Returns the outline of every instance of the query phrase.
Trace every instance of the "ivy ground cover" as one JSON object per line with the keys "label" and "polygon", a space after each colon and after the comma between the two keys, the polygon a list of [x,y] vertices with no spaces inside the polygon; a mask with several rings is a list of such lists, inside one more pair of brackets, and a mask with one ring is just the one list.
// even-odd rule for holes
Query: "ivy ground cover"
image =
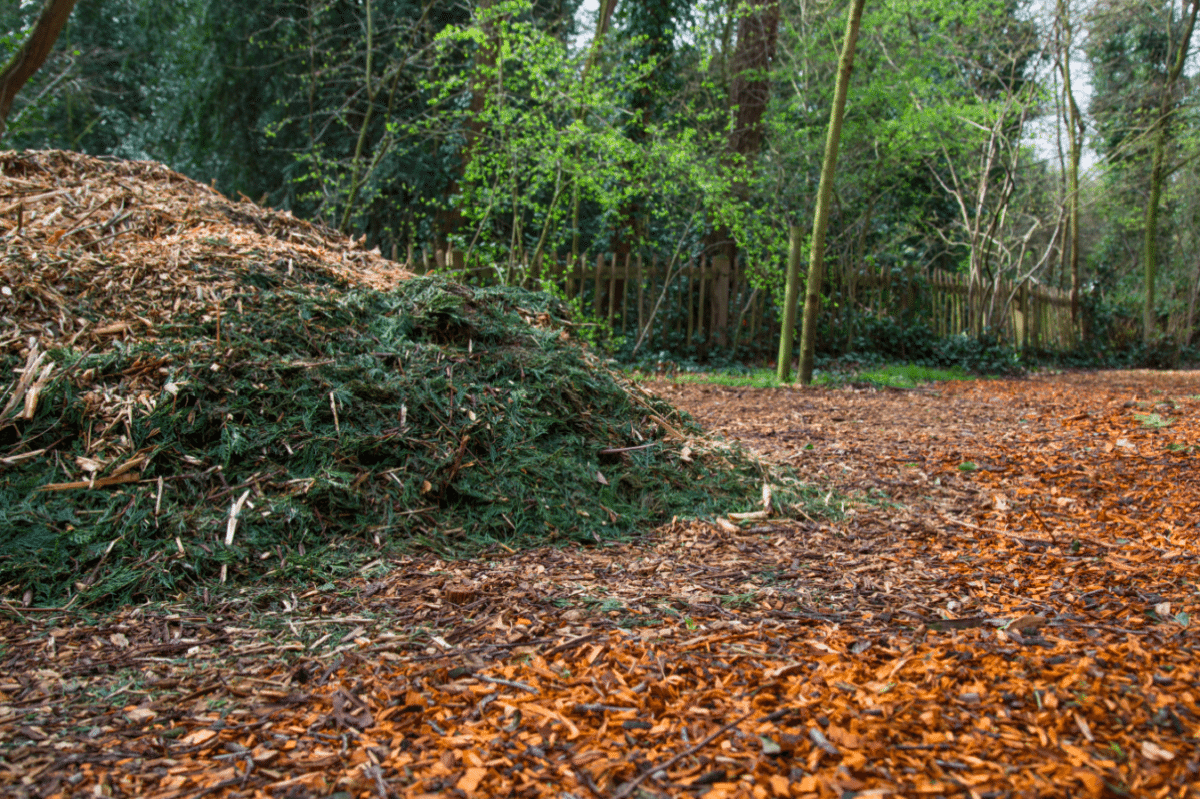
{"label": "ivy ground cover", "polygon": [[369,564],[356,579],[284,590],[241,589],[95,617],[79,611],[5,606],[0,664],[0,792],[12,796],[287,797],[547,796],[566,797],[1199,796],[1197,634],[1200,495],[1195,477],[1200,375],[1126,372],[939,384],[918,390],[753,389],[660,383],[650,387],[704,424],[826,484],[830,514],[792,522],[753,517],[674,522],[632,541],[507,553],[464,562],[417,555]]}

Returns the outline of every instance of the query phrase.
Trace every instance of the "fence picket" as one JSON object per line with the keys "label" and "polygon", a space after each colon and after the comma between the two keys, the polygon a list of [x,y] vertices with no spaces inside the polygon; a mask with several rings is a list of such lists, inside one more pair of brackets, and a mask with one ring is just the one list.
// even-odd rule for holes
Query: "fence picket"
{"label": "fence picket", "polygon": [[[525,270],[522,283],[536,287],[542,278],[559,284],[568,300],[580,299],[625,335],[636,318],[638,336],[649,325],[659,324],[660,335],[672,333],[690,346],[698,345],[702,356],[709,346],[762,345],[778,336],[778,319],[767,313],[768,293],[754,288],[749,278],[751,266],[721,256],[694,256],[669,275],[662,273],[658,254],[651,254],[648,264],[641,253],[626,252],[623,264],[619,254],[597,254],[591,265],[586,254],[561,261],[549,253]],[[1075,345],[1079,332],[1072,318],[1069,291],[1027,280],[1017,284],[1007,279],[993,280],[971,292],[967,276],[931,268],[923,272],[866,263],[856,268],[846,260],[832,265],[831,290],[843,292],[835,325],[845,325],[854,317],[850,310],[900,318],[912,310],[924,318],[935,335],[946,337],[969,331],[972,321],[991,317],[994,331],[1019,348],[1066,350]],[[414,267],[440,271],[462,281],[481,285],[504,279],[506,271],[479,263],[465,264],[462,250],[419,247],[408,258]],[[648,296],[651,302],[665,291],[668,300],[658,312],[663,318],[649,319]],[[846,326],[846,345],[852,341],[852,330]],[[653,330],[647,348],[656,347]],[[586,293],[589,281],[594,292],[590,298]]]}

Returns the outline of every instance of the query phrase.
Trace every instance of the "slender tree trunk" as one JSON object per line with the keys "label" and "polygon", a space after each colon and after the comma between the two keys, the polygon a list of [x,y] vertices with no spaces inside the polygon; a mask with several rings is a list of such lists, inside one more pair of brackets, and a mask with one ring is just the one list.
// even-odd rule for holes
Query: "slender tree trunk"
{"label": "slender tree trunk", "polygon": [[[748,161],[758,155],[763,137],[763,117],[770,98],[769,71],[775,55],[780,10],[778,0],[758,0],[754,7],[739,21],[737,47],[733,60],[729,102],[734,111],[733,127],[728,135],[728,151]],[[745,186],[740,186],[739,190],[745,192]]]}
{"label": "slender tree trunk", "polygon": [[[1064,92],[1059,83],[1061,68],[1054,76],[1055,110],[1055,147],[1059,170],[1059,183],[1062,211],[1053,236],[1063,242],[1058,248],[1058,273],[1056,277],[1054,260],[1049,261],[1046,276],[1046,284],[1061,288],[1069,276],[1068,217],[1068,196],[1067,159],[1063,144],[1063,132],[1064,124],[1069,124]],[[1056,57],[1061,57],[1065,51],[1062,45],[1060,25],[1055,34]]]}
{"label": "slender tree trunk", "polygon": [[848,16],[844,40],[840,56],[834,100],[832,107],[814,219],[801,341],[800,380],[804,386],[811,385],[815,345],[817,314],[819,309],[826,233],[842,125],[856,46],[865,0],[853,0]]}
{"label": "slender tree trunk", "polygon": [[1069,0],[1058,0],[1058,10],[1064,38],[1060,66],[1063,82],[1063,94],[1065,101],[1070,158],[1067,174],[1067,190],[1068,216],[1066,243],[1069,254],[1068,261],[1071,284],[1070,293],[1072,323],[1075,330],[1079,331],[1080,319],[1080,303],[1079,210],[1080,206],[1079,189],[1079,169],[1085,125],[1073,95],[1071,79],[1070,62],[1073,34],[1069,12]]}
{"label": "slender tree trunk", "polygon": [[[460,192],[460,183],[469,166],[476,143],[483,131],[482,117],[491,87],[489,82],[481,78],[481,74],[487,69],[495,65],[496,51],[492,23],[489,19],[482,24],[486,42],[477,49],[473,59],[475,74],[471,83],[471,95],[465,133],[465,140],[460,163],[452,174],[445,196],[450,199]],[[439,248],[446,244],[450,236],[463,226],[462,210],[456,205],[440,212],[437,227],[437,244]],[[479,16],[488,17],[494,0],[477,0],[475,13]]]}
{"label": "slender tree trunk", "polygon": [[[602,44],[611,22],[618,0],[602,0],[597,20],[597,26],[582,73],[580,77],[581,82],[586,81],[588,75],[594,67]],[[572,183],[572,263],[577,263],[580,252],[580,215],[581,199],[578,181],[578,176],[573,176]],[[576,112],[576,119],[581,121],[587,109],[579,108]],[[576,147],[575,160],[578,164],[579,158],[578,147]]]}
{"label": "slender tree trunk", "polygon": [[603,0],[597,20],[597,27],[589,51],[588,57],[584,68],[585,74],[594,68],[604,38],[607,34],[611,24],[611,20],[616,8],[618,0]]}
{"label": "slender tree trunk", "polygon": [[1149,344],[1152,340],[1157,327],[1155,309],[1155,289],[1158,253],[1157,232],[1158,209],[1163,181],[1166,131],[1161,125],[1155,133],[1149,191],[1145,216],[1145,228],[1143,252],[1145,291],[1143,323],[1143,342]]}
{"label": "slender tree trunk", "polygon": [[365,67],[366,96],[367,106],[357,140],[354,154],[351,163],[351,181],[345,208],[338,229],[344,234],[348,233],[353,211],[362,183],[362,158],[369,132],[369,128],[374,109],[375,93],[375,81],[372,73],[373,63],[374,32],[371,0],[365,0],[365,40],[366,44]]}
{"label": "slender tree trunk", "polygon": [[27,40],[13,55],[0,71],[0,138],[7,130],[7,121],[15,96],[44,63],[76,4],[76,0],[46,0],[42,11]]}
{"label": "slender tree trunk", "polygon": [[1155,121],[1154,142],[1148,200],[1146,209],[1144,251],[1145,300],[1143,324],[1143,340],[1147,345],[1153,340],[1157,325],[1154,307],[1158,252],[1157,241],[1158,208],[1166,176],[1165,155],[1169,119],[1174,101],[1174,89],[1185,63],[1190,46],[1190,40],[1200,6],[1200,0],[1193,0],[1179,45],[1164,84],[1158,117]]}
{"label": "slender tree trunk", "polygon": [[777,380],[782,383],[791,380],[791,361],[793,354],[793,343],[799,287],[799,273],[801,242],[801,231],[798,225],[792,224],[789,228],[789,252],[786,277],[786,285],[782,324],[777,362]]}

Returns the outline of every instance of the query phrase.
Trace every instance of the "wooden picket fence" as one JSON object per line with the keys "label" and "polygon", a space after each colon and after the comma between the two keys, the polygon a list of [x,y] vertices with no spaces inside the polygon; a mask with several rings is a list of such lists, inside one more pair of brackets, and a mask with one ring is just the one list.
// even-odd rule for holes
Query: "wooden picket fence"
{"label": "wooden picket fence", "polygon": [[[778,335],[778,324],[767,293],[750,285],[743,262],[731,264],[725,256],[694,257],[669,269],[668,259],[631,253],[620,255],[610,253],[581,258],[577,261],[559,260],[522,269],[527,286],[536,287],[544,277],[559,285],[568,300],[580,299],[585,308],[621,335],[637,337],[648,324],[653,325],[642,350],[651,351],[690,343],[702,349],[770,344]],[[460,251],[438,252],[435,263],[418,264],[418,271],[434,268],[469,283],[490,284],[498,281],[503,270],[490,266],[465,267]]]}
{"label": "wooden picket fence", "polygon": [[[579,298],[584,307],[623,336],[638,336],[648,323],[653,325],[643,349],[647,351],[691,345],[702,350],[747,346],[770,353],[777,344],[779,329],[776,309],[767,292],[753,287],[747,279],[747,266],[741,261],[731,264],[725,256],[698,256],[668,271],[667,259],[633,253],[621,255],[606,254],[549,262],[520,270],[526,284],[534,288],[544,277],[556,283],[570,301]],[[1020,348],[1063,351],[1074,347],[1079,333],[1071,317],[1070,292],[1027,280],[1017,285],[1004,279],[986,287],[971,299],[966,275],[935,270],[897,270],[869,265],[854,267],[843,264],[830,270],[829,290],[840,294],[839,307],[879,316],[900,317],[911,310],[942,337],[970,332],[973,314],[969,302],[974,299],[977,313],[993,307],[993,332]],[[416,265],[418,271],[437,270],[469,283],[490,284],[501,281],[503,268],[491,266],[465,267],[461,251],[437,252],[434,261]]]}
{"label": "wooden picket fence", "polygon": [[[1074,347],[1078,340],[1079,331],[1072,319],[1070,293],[1065,290],[1027,280],[1017,283],[1004,279],[983,286],[975,298],[971,298],[967,275],[934,269],[896,273],[888,269],[841,269],[842,290],[861,308],[877,315],[901,314],[911,307],[941,338],[969,332],[972,318],[993,308],[991,332],[1018,347],[1052,351],[1065,351]],[[977,308],[969,307],[973,299]]]}
{"label": "wooden picket fence", "polygon": [[654,255],[648,260],[639,255],[598,255],[593,262],[577,264],[570,270],[564,263],[555,277],[563,286],[569,300],[581,295],[591,301],[593,315],[604,320],[623,335],[637,334],[651,323],[651,316],[657,304],[657,338],[647,341],[651,349],[668,337],[673,341],[691,342],[701,347],[723,348],[760,340],[764,321],[769,329],[775,320],[763,317],[767,302],[766,294],[753,288],[746,279],[744,266],[723,256],[696,257],[668,271],[669,262]]}

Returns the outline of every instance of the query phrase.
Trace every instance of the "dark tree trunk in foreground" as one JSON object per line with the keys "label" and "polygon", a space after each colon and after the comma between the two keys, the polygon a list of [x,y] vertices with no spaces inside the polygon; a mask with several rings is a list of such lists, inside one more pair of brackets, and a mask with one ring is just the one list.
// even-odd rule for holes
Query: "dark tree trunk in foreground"
{"label": "dark tree trunk in foreground", "polygon": [[77,0],[47,0],[41,14],[28,39],[3,68],[0,72],[0,138],[6,130],[7,121],[15,96],[44,63],[61,31],[65,25],[75,5]]}

